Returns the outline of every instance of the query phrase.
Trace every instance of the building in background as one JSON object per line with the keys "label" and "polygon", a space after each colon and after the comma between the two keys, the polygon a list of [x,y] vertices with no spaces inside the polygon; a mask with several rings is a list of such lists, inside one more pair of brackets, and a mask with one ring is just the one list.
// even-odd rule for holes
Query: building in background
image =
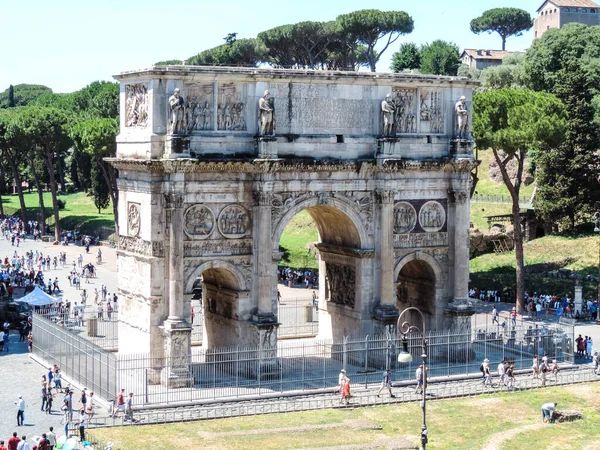
{"label": "building in background", "polygon": [[590,0],[547,0],[537,9],[538,15],[534,22],[534,38],[540,38],[549,28],[560,28],[569,23],[582,23],[591,26],[600,25],[600,5]]}
{"label": "building in background", "polygon": [[469,49],[465,49],[460,56],[461,62],[466,65],[471,69],[477,69],[482,70],[491,67],[501,65],[504,58],[518,52],[512,52],[500,50],[489,50]]}

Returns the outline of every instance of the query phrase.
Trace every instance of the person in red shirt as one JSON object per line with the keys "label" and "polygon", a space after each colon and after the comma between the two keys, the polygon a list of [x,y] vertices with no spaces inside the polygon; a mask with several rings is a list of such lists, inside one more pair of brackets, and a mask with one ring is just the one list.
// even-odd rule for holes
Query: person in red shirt
{"label": "person in red shirt", "polygon": [[124,414],[126,410],[124,395],[126,389],[122,388],[120,393],[118,395],[117,400],[117,404],[114,409],[113,412],[112,416],[115,417],[118,411],[123,411]]}
{"label": "person in red shirt", "polygon": [[4,445],[5,441],[4,443],[4,440],[0,440],[0,450],[7,450],[7,449]]}
{"label": "person in red shirt", "polygon": [[8,450],[17,450],[18,443],[22,440],[17,436],[17,432],[13,432],[13,436],[8,440]]}

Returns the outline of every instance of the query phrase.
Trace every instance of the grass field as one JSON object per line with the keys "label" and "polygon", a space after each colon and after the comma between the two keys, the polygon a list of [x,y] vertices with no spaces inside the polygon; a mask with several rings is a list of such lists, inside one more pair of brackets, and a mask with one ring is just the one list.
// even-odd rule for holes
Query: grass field
{"label": "grass field", "polygon": [[309,253],[307,245],[314,242],[318,242],[319,238],[316,226],[312,218],[305,209],[292,218],[285,228],[280,241],[280,245],[289,251],[290,257],[289,263],[285,262],[281,262],[281,264],[296,268],[318,268],[314,254]]}
{"label": "grass field", "polygon": [[[506,187],[503,183],[497,183],[489,179],[489,164],[494,158],[491,150],[479,150],[478,154],[478,158],[481,162],[478,168],[478,176],[479,180],[476,187],[475,192],[476,194],[485,195],[510,195]],[[520,196],[531,196],[534,188],[534,183],[522,186],[520,192]]]}
{"label": "grass field", "polygon": [[[215,449],[280,449],[313,448],[382,443],[377,448],[388,448],[389,442],[399,437],[418,443],[422,417],[419,405],[415,403],[352,409],[341,409],[267,415],[153,426],[110,428],[92,430],[91,434],[97,439],[116,442],[115,449],[139,450],[151,448],[188,449],[192,448]],[[600,416],[597,406],[600,402],[600,383],[589,384],[428,402],[429,448],[433,450],[464,450],[485,448],[486,444],[495,443],[498,450],[593,449],[600,446]],[[558,402],[558,409],[575,409],[585,414],[582,421],[559,424],[543,424],[541,420],[541,404],[551,401]],[[352,424],[366,421],[377,426],[353,428]]]}
{"label": "grass field", "polygon": [[[100,227],[114,227],[114,221],[112,209],[112,205],[98,213],[92,198],[88,197],[86,193],[81,192],[71,194],[59,195],[58,198],[66,202],[65,209],[59,211],[61,226],[64,229],[79,229],[83,232],[92,234],[94,230]],[[20,206],[18,195],[3,195],[2,199],[6,212],[10,214],[19,214]],[[25,194],[25,204],[32,217],[39,208],[39,199],[36,192]],[[54,222],[52,212],[52,205],[51,194],[48,192],[44,194],[44,201],[47,212],[48,222],[51,226]]]}

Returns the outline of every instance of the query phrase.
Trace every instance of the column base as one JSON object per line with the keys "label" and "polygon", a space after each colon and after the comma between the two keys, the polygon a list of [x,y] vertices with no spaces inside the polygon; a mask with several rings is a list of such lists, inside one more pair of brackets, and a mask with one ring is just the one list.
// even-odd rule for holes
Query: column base
{"label": "column base", "polygon": [[394,137],[384,137],[377,139],[378,147],[377,155],[377,159],[391,159],[400,160],[402,155],[401,154],[401,150],[398,138]]}
{"label": "column base", "polygon": [[190,371],[191,334],[192,328],[184,321],[178,318],[172,318],[165,321],[163,328],[165,335],[165,363],[161,372],[160,381],[162,385],[171,388],[177,388],[190,387],[195,383]]}
{"label": "column base", "polygon": [[252,344],[256,347],[252,354],[253,364],[249,364],[247,376],[253,379],[268,380],[276,380],[280,378],[281,363],[277,355],[277,329],[279,325],[274,314],[270,313],[261,313],[252,316],[252,321],[249,323],[252,331]]}
{"label": "column base", "polygon": [[190,145],[190,139],[182,136],[172,135],[174,136],[167,136],[165,143],[165,149],[164,158],[175,158],[190,157],[189,151]]}
{"label": "column base", "polygon": [[374,310],[373,319],[375,322],[375,334],[384,334],[388,333],[395,338],[397,335],[397,322],[399,315],[398,309],[393,305],[389,305],[377,305]]}
{"label": "column base", "polygon": [[455,138],[450,141],[450,146],[449,150],[451,156],[462,157],[472,157],[474,153],[473,151],[474,147],[474,141],[471,139]]}
{"label": "column base", "polygon": [[277,142],[275,136],[262,136],[255,138],[255,146],[257,150],[258,159],[260,160],[265,159],[269,160],[278,159],[278,155]]}

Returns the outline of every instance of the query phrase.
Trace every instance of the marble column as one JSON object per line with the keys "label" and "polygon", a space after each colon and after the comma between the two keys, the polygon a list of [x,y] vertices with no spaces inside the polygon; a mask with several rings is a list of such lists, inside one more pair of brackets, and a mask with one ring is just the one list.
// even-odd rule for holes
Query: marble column
{"label": "marble column", "polygon": [[376,190],[375,195],[376,207],[378,211],[378,218],[379,238],[376,242],[376,262],[377,284],[376,289],[378,293],[379,301],[374,310],[374,317],[377,322],[376,326],[379,332],[388,332],[395,334],[396,321],[398,316],[398,312],[396,306],[396,290],[394,276],[394,264],[395,260],[394,249],[394,200],[395,192],[392,190]]}
{"label": "marble column", "polygon": [[163,326],[165,351],[165,365],[161,374],[161,384],[172,388],[190,387],[194,382],[189,370],[191,346],[191,327],[184,319],[183,306],[184,302],[183,289],[184,284],[183,245],[183,195],[174,193],[165,194],[165,204],[167,212],[169,236],[168,267],[169,285],[169,312],[168,317]]}
{"label": "marble column", "polygon": [[469,209],[469,195],[468,191],[460,189],[450,190],[450,200],[454,205],[454,273],[454,284],[453,301],[457,304],[463,304],[467,302],[468,298],[469,266],[469,228],[470,222]]}
{"label": "marble column", "polygon": [[267,321],[276,322],[275,316],[273,313],[273,261],[271,227],[271,204],[272,196],[271,192],[256,191],[253,193],[255,201],[254,211],[254,242],[253,249],[256,253],[254,277],[257,283],[255,291],[257,296],[256,306],[258,307],[258,315],[261,322]]}

